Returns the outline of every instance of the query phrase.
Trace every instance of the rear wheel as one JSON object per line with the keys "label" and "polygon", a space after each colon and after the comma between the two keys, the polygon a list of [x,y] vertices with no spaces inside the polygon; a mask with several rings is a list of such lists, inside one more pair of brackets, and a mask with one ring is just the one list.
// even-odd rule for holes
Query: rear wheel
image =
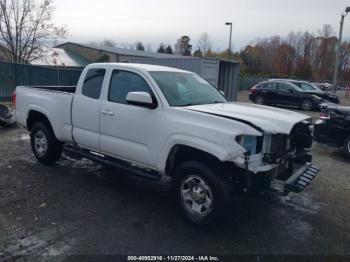
{"label": "rear wheel", "polygon": [[265,100],[263,96],[259,95],[257,95],[254,100],[255,104],[262,105],[265,103]]}
{"label": "rear wheel", "polygon": [[306,99],[302,101],[300,105],[300,108],[305,111],[308,111],[312,109],[313,108],[313,104],[311,100],[310,99]]}
{"label": "rear wheel", "polygon": [[185,218],[191,223],[200,227],[208,227],[218,222],[217,220],[222,218],[222,215],[229,210],[228,206],[230,201],[229,187],[227,183],[216,175],[211,168],[198,162],[186,162],[177,167],[173,175],[172,187],[178,204]]}
{"label": "rear wheel", "polygon": [[349,158],[350,158],[350,136],[348,136],[345,140],[344,142],[343,149],[344,154]]}
{"label": "rear wheel", "polygon": [[62,152],[62,145],[55,137],[52,131],[47,126],[45,123],[37,122],[33,127],[30,134],[31,140],[31,144],[32,150],[35,156],[38,160],[40,162],[47,165],[51,165],[60,159]]}

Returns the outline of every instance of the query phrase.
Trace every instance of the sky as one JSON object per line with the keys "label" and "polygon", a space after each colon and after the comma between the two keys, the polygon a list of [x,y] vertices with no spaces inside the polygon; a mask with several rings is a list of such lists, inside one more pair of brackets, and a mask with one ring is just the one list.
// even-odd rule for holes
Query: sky
{"label": "sky", "polygon": [[[276,35],[286,36],[290,31],[307,31],[316,33],[325,24],[331,24],[338,35],[341,14],[350,1],[342,0],[171,0],[55,0],[56,10],[54,14],[54,22],[59,25],[67,25],[70,34],[66,40],[82,43],[95,42],[110,39],[118,43],[142,41],[145,45],[150,44],[154,50],[158,47],[160,42],[168,43],[173,46],[178,38],[183,35],[189,35],[195,48],[201,34],[207,31],[212,42],[214,50],[227,48],[229,39],[229,27],[224,25],[227,21],[233,23],[232,44],[235,51],[239,50],[254,39]],[[350,39],[350,16],[345,20],[344,31],[344,39]]]}

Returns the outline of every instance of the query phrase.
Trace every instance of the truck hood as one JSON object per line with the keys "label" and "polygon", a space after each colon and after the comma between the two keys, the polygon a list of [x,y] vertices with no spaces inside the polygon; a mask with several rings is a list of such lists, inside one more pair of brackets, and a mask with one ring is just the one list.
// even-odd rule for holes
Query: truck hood
{"label": "truck hood", "polygon": [[245,103],[231,102],[229,103],[199,105],[186,107],[186,109],[203,113],[205,113],[238,121],[254,127],[259,130],[268,133],[275,133],[290,134],[295,124],[311,118],[306,115],[287,110],[251,104]]}

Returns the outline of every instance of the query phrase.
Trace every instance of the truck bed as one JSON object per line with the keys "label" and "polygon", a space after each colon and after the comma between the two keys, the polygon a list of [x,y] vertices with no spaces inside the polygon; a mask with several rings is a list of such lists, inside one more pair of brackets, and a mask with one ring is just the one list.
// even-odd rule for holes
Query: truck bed
{"label": "truck bed", "polygon": [[47,116],[51,123],[54,132],[58,140],[65,142],[72,142],[72,127],[71,106],[74,95],[75,87],[65,86],[20,86],[16,88],[16,119],[18,123],[24,126],[27,125],[26,121],[32,110],[33,111],[39,112]]}
{"label": "truck bed", "polygon": [[76,87],[77,86],[26,86],[27,88],[40,89],[44,90],[53,91],[69,93],[75,93]]}

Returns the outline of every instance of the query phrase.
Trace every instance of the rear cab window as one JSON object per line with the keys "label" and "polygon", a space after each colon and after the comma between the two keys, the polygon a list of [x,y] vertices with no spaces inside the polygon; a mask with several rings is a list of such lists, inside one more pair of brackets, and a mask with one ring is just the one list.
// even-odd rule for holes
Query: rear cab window
{"label": "rear cab window", "polygon": [[87,97],[98,100],[100,98],[101,94],[102,87],[104,79],[106,73],[106,69],[96,68],[92,69],[89,69],[86,74],[82,88],[82,94]]}

